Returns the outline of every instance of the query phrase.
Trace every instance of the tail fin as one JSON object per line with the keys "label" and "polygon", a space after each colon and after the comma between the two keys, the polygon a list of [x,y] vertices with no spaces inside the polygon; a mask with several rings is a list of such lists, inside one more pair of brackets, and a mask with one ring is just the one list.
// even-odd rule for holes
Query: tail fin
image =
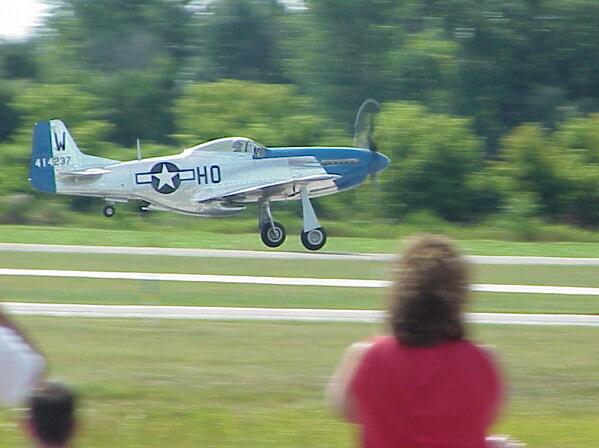
{"label": "tail fin", "polygon": [[40,122],[35,124],[33,133],[32,152],[30,164],[30,182],[36,190],[47,192],[56,192],[56,173],[71,171],[94,167],[103,167],[119,161],[84,154],[79,149],[62,120],[51,120]]}
{"label": "tail fin", "polygon": [[35,124],[33,133],[32,150],[30,165],[30,170],[29,179],[33,187],[40,191],[53,193],[56,192],[56,185],[53,164],[53,153],[49,120]]}
{"label": "tail fin", "polygon": [[[58,163],[54,165],[54,169],[57,171],[83,168],[82,164],[85,156],[79,149],[66,127],[64,123],[60,120],[49,120],[50,132],[53,156],[59,158]],[[65,160],[60,159],[63,156]]]}

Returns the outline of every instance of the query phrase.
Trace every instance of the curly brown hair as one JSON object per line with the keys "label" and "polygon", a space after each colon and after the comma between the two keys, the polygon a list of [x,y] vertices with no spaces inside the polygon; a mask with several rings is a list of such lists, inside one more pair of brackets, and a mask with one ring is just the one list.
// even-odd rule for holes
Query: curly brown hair
{"label": "curly brown hair", "polygon": [[465,260],[453,244],[446,238],[430,235],[423,235],[412,239],[398,261],[398,272],[391,292],[390,309],[390,322],[395,337],[408,346],[431,346],[447,341],[462,340],[465,334],[462,309],[467,297],[468,287],[468,272]]}

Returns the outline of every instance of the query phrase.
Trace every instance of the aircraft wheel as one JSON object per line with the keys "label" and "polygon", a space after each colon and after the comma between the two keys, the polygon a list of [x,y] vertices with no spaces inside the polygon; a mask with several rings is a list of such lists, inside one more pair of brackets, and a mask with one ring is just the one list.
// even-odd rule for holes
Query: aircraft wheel
{"label": "aircraft wheel", "polygon": [[320,227],[306,232],[302,232],[301,237],[302,244],[309,250],[315,251],[321,249],[325,244],[327,239],[326,230],[322,227]]}
{"label": "aircraft wheel", "polygon": [[261,238],[264,244],[269,247],[278,247],[284,243],[286,236],[286,231],[284,227],[281,223],[274,221],[271,226],[271,223],[266,223],[262,226],[261,233]]}
{"label": "aircraft wheel", "polygon": [[116,212],[114,207],[111,205],[107,205],[103,208],[103,212],[104,216],[110,218],[114,216]]}

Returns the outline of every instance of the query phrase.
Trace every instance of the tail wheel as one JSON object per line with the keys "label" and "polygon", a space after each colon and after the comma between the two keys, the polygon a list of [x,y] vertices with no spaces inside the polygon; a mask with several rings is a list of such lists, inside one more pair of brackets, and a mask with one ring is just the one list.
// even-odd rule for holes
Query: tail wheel
{"label": "tail wheel", "polygon": [[114,216],[116,212],[114,207],[111,205],[107,205],[103,208],[103,212],[104,216],[110,218]]}
{"label": "tail wheel", "polygon": [[301,237],[302,244],[309,250],[315,251],[321,249],[325,244],[327,240],[326,230],[322,227],[320,227],[306,232],[302,232]]}
{"label": "tail wheel", "polygon": [[269,247],[278,247],[284,243],[286,236],[286,231],[284,227],[281,223],[275,221],[271,223],[266,223],[262,226],[261,231],[261,238],[264,244]]}

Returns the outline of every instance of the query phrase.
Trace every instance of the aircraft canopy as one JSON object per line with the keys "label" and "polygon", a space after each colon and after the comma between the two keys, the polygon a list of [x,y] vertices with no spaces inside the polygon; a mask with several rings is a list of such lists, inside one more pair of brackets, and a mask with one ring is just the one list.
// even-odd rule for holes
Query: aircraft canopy
{"label": "aircraft canopy", "polygon": [[257,157],[263,156],[265,152],[265,148],[257,143],[247,138],[239,137],[232,138],[224,138],[203,143],[192,148],[189,149],[195,153],[196,151],[225,152],[250,153]]}

